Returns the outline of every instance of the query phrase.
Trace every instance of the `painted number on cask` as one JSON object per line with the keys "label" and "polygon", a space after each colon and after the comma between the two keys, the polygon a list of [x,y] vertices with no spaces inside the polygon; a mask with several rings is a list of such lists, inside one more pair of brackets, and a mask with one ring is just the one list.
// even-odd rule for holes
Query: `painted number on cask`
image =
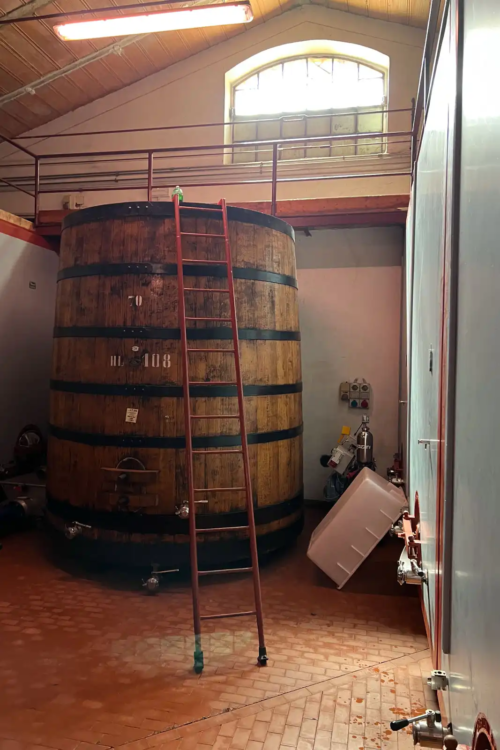
{"label": "painted number on cask", "polygon": [[141,295],[130,295],[129,294],[128,299],[130,302],[130,306],[135,309],[141,306],[142,304],[143,299]]}
{"label": "painted number on cask", "polygon": [[[147,352],[142,355],[140,359],[145,368],[151,367],[156,368],[162,367],[168,369],[171,367],[171,356],[168,352],[161,355],[157,353],[150,354]],[[110,355],[110,363],[111,367],[120,367],[126,364],[124,357],[120,355]],[[139,358],[134,358],[134,365],[137,359]],[[132,347],[134,351],[137,347]]]}
{"label": "painted number on cask", "polygon": [[149,355],[149,353],[145,353],[143,358],[144,360],[144,367],[150,367],[157,368],[161,366],[167,369],[171,367],[171,355],[166,353],[161,356],[161,355],[157,353]]}

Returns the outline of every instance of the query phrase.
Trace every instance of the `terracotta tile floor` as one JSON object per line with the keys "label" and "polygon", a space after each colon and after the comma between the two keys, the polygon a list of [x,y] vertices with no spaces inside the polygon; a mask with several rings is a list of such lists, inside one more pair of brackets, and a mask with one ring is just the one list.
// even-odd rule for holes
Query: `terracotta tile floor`
{"label": "terracotta tile floor", "polygon": [[[434,705],[423,680],[431,670],[418,598],[340,592],[305,559],[306,535],[299,546],[264,566],[262,580],[269,667],[256,667],[257,646],[254,619],[207,622],[204,638],[205,670],[199,677],[192,672],[192,632],[190,588],[183,580],[170,580],[155,598],[144,595],[135,579],[113,572],[83,575],[81,570],[63,568],[52,560],[39,531],[6,538],[0,558],[0,750],[85,750],[97,746],[139,750],[160,745],[176,750],[356,750],[394,750],[412,745],[408,734],[393,735],[387,727],[391,718]],[[251,602],[251,581],[232,578],[203,584],[202,602],[205,613],[248,606]],[[377,570],[366,569],[365,578],[377,578]]]}

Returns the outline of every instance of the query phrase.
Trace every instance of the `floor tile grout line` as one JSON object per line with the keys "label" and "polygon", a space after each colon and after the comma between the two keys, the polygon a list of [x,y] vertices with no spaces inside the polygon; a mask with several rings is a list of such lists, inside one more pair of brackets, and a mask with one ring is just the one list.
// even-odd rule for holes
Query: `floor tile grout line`
{"label": "floor tile grout line", "polygon": [[[230,721],[259,712],[258,706],[268,706],[274,701],[281,699],[279,705],[293,701],[296,693],[313,690],[311,694],[322,692],[319,688],[324,685],[336,683],[340,684],[351,681],[353,677],[364,672],[370,673],[384,665],[397,662],[402,666],[415,661],[414,656],[430,651],[428,647],[408,655],[391,658],[380,662],[370,667],[363,667],[333,678],[314,682],[307,686],[290,690],[273,697],[257,700],[250,704],[234,709],[226,709],[220,712],[204,717],[164,730],[153,731],[142,739],[113,746],[109,750],[123,749],[137,742],[141,742],[170,733],[174,734],[178,733],[179,737],[172,737],[172,742],[191,734],[197,734],[198,732],[182,731],[183,729],[207,722],[217,725],[216,719],[221,719],[220,724]],[[256,709],[248,714],[248,709]],[[198,731],[203,732],[203,728]]]}

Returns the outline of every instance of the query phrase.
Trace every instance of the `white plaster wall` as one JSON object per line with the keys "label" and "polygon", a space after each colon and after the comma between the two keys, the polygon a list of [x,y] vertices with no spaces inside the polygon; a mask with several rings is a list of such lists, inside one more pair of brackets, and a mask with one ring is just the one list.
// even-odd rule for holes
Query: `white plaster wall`
{"label": "white plaster wall", "polygon": [[[0,368],[0,464],[10,460],[17,435],[26,424],[34,423],[46,434],[49,404],[49,387],[55,303],[56,279],[59,258],[55,252],[0,233],[0,350],[2,354],[2,364]],[[36,289],[29,289],[29,281],[36,282]]]}
{"label": "white plaster wall", "polygon": [[[106,129],[150,127],[217,122],[224,120],[225,75],[234,65],[263,50],[283,44],[314,39],[324,39],[359,44],[376,49],[390,57],[389,104],[390,109],[410,107],[412,98],[416,93],[424,36],[422,30],[312,5],[306,5],[273,18],[263,24],[253,25],[243,33],[174,65],[141,81],[83,107],[32,132],[35,139],[22,142],[41,153],[128,148],[141,148],[224,143],[223,127],[148,134],[86,136],[78,139],[63,137],[66,132],[82,132]],[[278,198],[291,198],[402,193],[409,190],[408,178],[392,176],[388,178],[337,180],[333,182],[308,182],[280,185]],[[205,189],[191,189],[186,197],[190,200],[218,200],[222,195],[233,201],[270,199],[270,185],[247,185]],[[86,196],[87,205],[145,198],[144,191],[93,193]],[[14,198],[6,193],[0,195],[0,203],[10,210],[25,211],[31,209],[30,198],[19,194]],[[388,125],[390,131],[409,130],[409,113],[391,115]],[[61,195],[47,195],[42,197],[42,208],[60,208]],[[41,133],[61,133],[61,138],[42,141],[36,136]],[[85,160],[80,171],[91,171],[92,165]],[[378,171],[383,171],[383,158]]]}
{"label": "white plaster wall", "polygon": [[333,230],[314,230],[311,237],[297,233],[297,255],[300,319],[302,339],[305,498],[320,500],[329,472],[321,467],[318,458],[336,443],[343,425],[349,425],[353,432],[358,426],[364,411],[351,410],[338,396],[340,381],[364,378],[372,384],[373,392],[369,415],[374,437],[378,471],[383,477],[397,449],[401,260],[403,248],[403,229],[398,227]]}

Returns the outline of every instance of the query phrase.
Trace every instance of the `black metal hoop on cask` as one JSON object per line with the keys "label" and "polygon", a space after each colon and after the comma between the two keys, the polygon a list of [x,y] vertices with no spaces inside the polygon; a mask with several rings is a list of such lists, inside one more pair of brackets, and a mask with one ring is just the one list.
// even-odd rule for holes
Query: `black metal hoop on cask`
{"label": "black metal hoop on cask", "polygon": [[[177,276],[177,264],[151,263],[94,263],[85,265],[78,265],[62,269],[58,274],[57,282],[69,279],[96,276],[149,275],[158,275]],[[233,267],[233,275],[234,279],[252,280],[298,287],[297,279],[292,276],[256,268]],[[206,265],[200,264],[195,265],[187,263],[183,265],[184,276],[227,278],[227,269],[221,266]]]}
{"label": "black metal hoop on cask", "polygon": [[[105,447],[103,446],[134,448],[185,449],[185,436],[169,437],[148,436],[140,435],[119,435],[96,433],[89,433],[57,427],[49,424],[49,434],[60,440],[65,440],[86,445]],[[249,445],[263,444],[292,439],[303,434],[303,428],[302,424],[288,429],[248,434],[248,441]],[[235,447],[241,445],[241,435],[226,435],[220,434],[211,436],[193,437],[193,448],[200,449]]]}
{"label": "black metal hoop on cask", "polygon": [[[47,511],[48,532],[60,551],[67,556],[89,559],[96,563],[108,565],[119,565],[126,568],[145,568],[159,563],[163,568],[187,567],[189,563],[189,549],[188,536],[184,535],[175,542],[130,542],[128,534],[123,540],[117,541],[114,537],[115,532],[102,531],[92,538],[81,535],[69,542],[65,536],[59,516]],[[244,561],[250,558],[248,538],[228,538],[227,533],[224,539],[208,540],[199,545],[199,563],[206,569],[214,565],[214,559],[217,565],[234,563],[234,561]],[[261,562],[274,551],[292,544],[301,532],[304,524],[302,507],[294,513],[289,524],[257,537],[258,554]]]}
{"label": "black metal hoop on cask", "polygon": [[[116,219],[140,218],[145,219],[173,219],[174,215],[173,202],[128,202],[126,203],[110,204],[88,208],[69,214],[64,218],[62,226],[63,231],[71,227],[99,222],[106,222]],[[227,213],[230,224],[235,222],[253,225],[285,234],[294,242],[295,236],[293,227],[279,218],[259,212],[232,206],[227,206]],[[189,206],[193,208],[191,215],[193,219],[209,220],[210,218],[220,220],[220,206],[212,204],[184,203],[183,206]],[[210,215],[209,208],[214,208],[214,213]],[[200,211],[196,213],[195,207],[200,207]]]}
{"label": "black metal hoop on cask", "polygon": [[[47,500],[47,506],[48,510],[68,522],[76,522],[96,528],[126,533],[187,535],[189,532],[187,520],[175,515],[152,514],[125,512],[117,510],[96,511],[87,507],[76,507],[65,501],[60,500],[48,495]],[[255,506],[254,511],[256,524],[261,525],[286,518],[292,513],[302,508],[303,500],[303,489],[296,496],[277,504],[261,507]],[[246,513],[242,511],[232,511],[220,513],[209,513],[199,514],[197,518],[197,527],[201,529],[232,527],[246,524]]]}
{"label": "black metal hoop on cask", "polygon": [[[84,393],[98,395],[119,395],[123,396],[136,395],[151,397],[180,398],[183,394],[182,386],[175,385],[129,384],[98,383],[75,381],[50,380],[50,386],[51,390],[73,393]],[[244,385],[244,396],[265,396],[301,393],[304,385],[300,382],[291,384],[269,385]],[[190,390],[191,397],[215,398],[224,397],[237,397],[236,386],[221,386],[191,385]]]}
{"label": "black metal hoop on cask", "polygon": [[[179,328],[123,327],[104,327],[70,326],[66,327],[56,326],[54,330],[54,338],[68,338],[145,339],[174,340],[180,340],[180,332]],[[290,341],[299,341],[301,332],[297,331],[239,328],[239,340]],[[218,326],[207,328],[187,328],[188,338],[202,340],[228,340],[232,338],[230,327]]]}
{"label": "black metal hoop on cask", "polygon": [[[76,522],[84,524],[72,548],[82,554],[127,564],[160,562],[177,567],[188,559],[186,527],[175,514],[176,507],[186,499],[184,421],[177,298],[177,272],[173,207],[170,203],[132,203],[90,208],[68,215],[64,222],[55,322],[48,457],[49,524],[58,540],[64,539],[65,524]],[[250,459],[259,548],[268,551],[290,542],[302,526],[302,436],[300,339],[293,229],[279,219],[255,212],[228,207],[229,234],[233,264]],[[193,291],[186,292],[192,349],[191,388],[195,450],[204,451],[194,457],[197,487],[237,486],[242,466],[236,423],[223,417],[234,412],[237,396],[231,357],[224,357],[223,350],[231,345],[226,294],[196,294],[196,289],[227,289],[227,268],[220,264],[223,251],[220,241],[205,234],[219,234],[220,213],[198,203],[183,219],[185,230],[199,236],[187,237],[184,270]],[[214,491],[206,494],[207,505],[199,505],[197,526],[237,526],[244,515],[244,494]],[[200,536],[200,558],[216,564],[246,557],[247,541],[236,531]],[[133,471],[121,470],[124,462],[136,467]]]}

